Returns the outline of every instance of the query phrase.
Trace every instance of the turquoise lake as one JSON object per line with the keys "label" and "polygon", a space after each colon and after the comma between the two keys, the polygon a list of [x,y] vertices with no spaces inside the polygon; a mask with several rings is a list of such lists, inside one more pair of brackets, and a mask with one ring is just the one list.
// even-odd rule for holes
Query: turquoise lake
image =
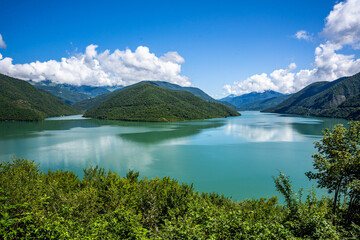
{"label": "turquoise lake", "polygon": [[147,123],[86,119],[79,116],[52,118],[42,122],[0,122],[0,160],[9,161],[11,156],[26,158],[40,164],[41,169],[45,171],[58,169],[71,170],[82,176],[82,168],[97,165],[108,170],[115,171],[124,176],[130,168],[140,172],[141,177],[157,177],[169,176],[185,183],[193,183],[196,190],[204,192],[216,192],[236,200],[241,200],[249,198],[269,197],[280,194],[276,192],[272,177],[278,175],[278,170],[290,176],[295,189],[301,188],[310,189],[315,182],[309,182],[304,173],[312,169],[312,154],[316,152],[313,142],[321,140],[321,131],[338,123],[347,124],[346,120],[338,119],[312,118],[254,112],[243,112],[241,117],[172,123]]}

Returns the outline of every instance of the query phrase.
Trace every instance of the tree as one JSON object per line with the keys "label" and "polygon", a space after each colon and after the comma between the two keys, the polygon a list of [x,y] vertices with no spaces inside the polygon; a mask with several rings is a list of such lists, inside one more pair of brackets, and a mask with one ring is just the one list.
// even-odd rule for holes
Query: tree
{"label": "tree", "polygon": [[319,142],[315,142],[315,147],[319,152],[313,155],[314,161],[313,165],[316,172],[307,172],[306,175],[310,180],[317,180],[318,187],[327,189],[329,193],[334,193],[333,206],[333,215],[335,212],[342,195],[348,202],[349,209],[350,209],[359,203],[360,160],[360,122],[350,122],[348,128],[345,128],[342,124],[335,125],[333,130],[326,129],[323,133],[323,139]]}

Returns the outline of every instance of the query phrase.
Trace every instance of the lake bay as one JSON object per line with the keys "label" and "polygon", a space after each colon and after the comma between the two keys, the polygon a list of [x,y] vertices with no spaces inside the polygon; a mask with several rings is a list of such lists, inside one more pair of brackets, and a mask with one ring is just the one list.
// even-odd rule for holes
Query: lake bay
{"label": "lake bay", "polygon": [[42,122],[0,122],[0,160],[9,161],[11,156],[35,160],[44,171],[57,169],[72,170],[81,177],[83,168],[97,165],[108,170],[117,171],[122,177],[131,169],[139,171],[141,177],[160,177],[169,176],[185,183],[193,183],[196,190],[203,192],[216,192],[236,200],[251,198],[268,197],[280,194],[276,191],[272,178],[280,171],[291,177],[295,189],[301,188],[310,189],[315,182],[309,182],[304,173],[312,169],[312,154],[316,152],[313,142],[321,140],[321,131],[338,123],[347,124],[347,120],[337,119],[315,118],[251,112],[243,112],[241,117],[170,123],[153,123],[112,121],[89,119],[76,116],[49,119]]}

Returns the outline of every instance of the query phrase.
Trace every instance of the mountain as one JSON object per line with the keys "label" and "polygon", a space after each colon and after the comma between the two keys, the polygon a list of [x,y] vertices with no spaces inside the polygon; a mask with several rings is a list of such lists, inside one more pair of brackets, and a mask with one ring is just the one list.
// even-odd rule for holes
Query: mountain
{"label": "mountain", "polygon": [[72,91],[65,88],[58,87],[54,86],[38,85],[33,85],[37,88],[48,92],[54,95],[59,98],[65,102],[70,105],[74,104],[75,102],[79,102],[90,98],[89,96],[83,93],[77,92]]}
{"label": "mountain", "polygon": [[111,119],[135,121],[146,121],[165,122],[200,119],[219,118],[233,116],[239,116],[239,113],[221,104],[217,103],[208,102],[195,96],[189,92],[174,90],[156,85],[148,82],[142,82],[123,89],[114,93],[111,97],[101,104],[85,113],[84,116],[88,117],[104,119]]}
{"label": "mountain", "polygon": [[291,94],[285,94],[275,97],[273,97],[260,100],[254,102],[250,102],[243,105],[242,105],[241,109],[253,111],[258,111],[273,107],[279,104],[290,97],[291,97]]}
{"label": "mountain", "polygon": [[346,77],[330,82],[318,82],[311,84],[293,95],[285,101],[274,107],[265,110],[266,112],[283,113],[329,117],[334,117],[350,119],[359,119],[359,115],[358,113],[360,106],[360,72],[350,77]]}
{"label": "mountain", "polygon": [[91,109],[100,104],[108,99],[118,91],[122,90],[121,89],[116,91],[107,93],[106,94],[100,95],[94,98],[92,98],[78,102],[74,103],[72,106],[79,111],[83,113],[87,112],[86,111]]}
{"label": "mountain", "polygon": [[0,120],[8,120],[31,121],[37,121],[42,120],[47,117],[76,114],[76,110],[67,104],[51,94],[42,90],[37,89],[27,82],[25,81],[0,74]]}
{"label": "mountain", "polygon": [[[219,100],[228,102],[232,104],[238,108],[242,110],[261,110],[267,108],[271,106],[274,106],[279,103],[280,100],[286,99],[286,95],[285,97],[284,94],[270,90],[267,90],[262,93],[254,92],[253,92],[246,94],[241,95],[239,96],[231,95]],[[269,100],[267,101],[263,102],[265,101],[263,100]],[[277,97],[281,97],[282,98],[277,98]]]}
{"label": "mountain", "polygon": [[213,98],[200,89],[199,88],[191,87],[184,87],[174,84],[162,81],[144,81],[152,84],[174,90],[179,90],[189,92],[198,97],[206,101],[211,102],[216,102],[224,105],[234,110],[238,110],[234,105],[225,101],[217,100]]}
{"label": "mountain", "polygon": [[[230,103],[222,101],[216,100],[211,97],[200,89],[199,88],[191,87],[184,87],[174,84],[162,81],[144,81],[141,83],[147,83],[162,87],[173,90],[185,91],[190,93],[206,101],[211,102],[219,103],[224,105],[234,110],[238,110],[235,106]],[[113,93],[109,93],[98,96],[94,98],[81,101],[73,104],[74,107],[80,111],[84,112],[91,109],[101,103],[110,98],[115,92],[111,92]],[[119,89],[115,91],[119,91],[122,89]]]}
{"label": "mountain", "polygon": [[69,104],[74,104],[74,103],[93,98],[104,94],[109,93],[115,90],[122,88],[122,86],[108,87],[97,87],[84,85],[78,86],[67,84],[59,84],[52,82],[48,80],[36,82],[30,80],[29,82],[34,86],[39,89],[47,91],[58,97],[62,100]]}

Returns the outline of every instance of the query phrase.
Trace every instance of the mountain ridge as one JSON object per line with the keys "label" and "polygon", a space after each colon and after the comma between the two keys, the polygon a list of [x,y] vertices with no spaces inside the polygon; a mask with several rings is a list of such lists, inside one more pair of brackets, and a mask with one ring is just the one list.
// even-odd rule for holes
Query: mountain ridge
{"label": "mountain ridge", "polygon": [[[236,107],[229,103],[221,101],[214,99],[202,90],[198,88],[192,87],[184,87],[174,84],[162,81],[142,81],[139,83],[148,83],[170,89],[188,92],[206,101],[211,102],[219,103],[224,105],[234,110],[238,110]],[[80,111],[84,112],[91,109],[110,98],[111,96],[117,92],[132,86],[137,85],[135,84],[134,84],[112,92],[101,95],[98,96],[94,98],[81,101],[73,104],[74,107]]]}
{"label": "mountain ridge", "polygon": [[211,118],[218,118],[232,116],[239,116],[239,113],[221,104],[209,102],[195,96],[189,92],[170,89],[146,82],[142,82],[120,90],[115,93],[104,102],[85,113],[84,116],[88,117],[104,119],[136,121],[165,122],[206,119]]}
{"label": "mountain ridge", "polygon": [[263,92],[253,92],[245,94],[238,96],[236,96],[232,94],[224,98],[220,99],[221,101],[225,101],[230,103],[234,105],[238,108],[242,110],[262,110],[269,107],[277,105],[280,102],[290,96],[271,90],[267,90]]}
{"label": "mountain ridge", "polygon": [[360,72],[352,76],[340,78],[334,81],[328,82],[325,81],[312,83],[296,93],[283,102],[274,107],[264,110],[264,112],[285,113],[302,115],[306,115],[326,117],[333,117],[359,120],[359,114],[355,114],[360,106]]}

